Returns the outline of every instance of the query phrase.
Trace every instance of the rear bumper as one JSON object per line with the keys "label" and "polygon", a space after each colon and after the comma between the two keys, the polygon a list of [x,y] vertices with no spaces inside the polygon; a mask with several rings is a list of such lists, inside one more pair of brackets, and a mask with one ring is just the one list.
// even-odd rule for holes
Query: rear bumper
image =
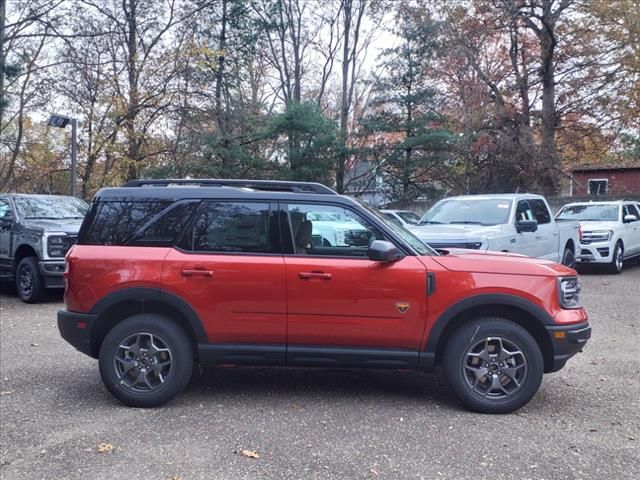
{"label": "rear bumper", "polygon": [[581,352],[587,342],[591,337],[591,328],[588,322],[587,321],[571,325],[547,326],[553,348],[553,364],[551,368],[548,372],[554,372],[563,368],[568,360],[577,353]]}
{"label": "rear bumper", "polygon": [[65,310],[60,310],[57,315],[59,331],[63,339],[83,353],[96,358],[96,355],[92,352],[91,345],[91,330],[95,322],[97,315],[72,312]]}

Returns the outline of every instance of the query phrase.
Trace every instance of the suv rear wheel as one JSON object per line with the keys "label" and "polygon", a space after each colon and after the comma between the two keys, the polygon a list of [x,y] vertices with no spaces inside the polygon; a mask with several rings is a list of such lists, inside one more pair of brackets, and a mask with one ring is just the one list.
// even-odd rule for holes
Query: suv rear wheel
{"label": "suv rear wheel", "polygon": [[36,303],[43,298],[45,291],[42,277],[40,273],[37,259],[34,257],[25,257],[20,261],[16,270],[16,289],[19,296],[25,303]]}
{"label": "suv rear wheel", "polygon": [[444,370],[451,387],[464,405],[475,411],[485,413],[506,413],[514,411],[526,404],[534,396],[540,385],[543,373],[543,360],[541,352],[535,340],[525,329],[507,319],[491,317],[478,319],[464,325],[452,335],[446,347],[444,358]]}
{"label": "suv rear wheel", "polygon": [[192,345],[183,329],[168,318],[152,314],[139,314],[128,318],[119,323],[107,334],[100,349],[99,360],[100,371],[104,384],[111,393],[125,405],[136,407],[155,407],[170,400],[184,389],[190,380],[194,362]]}

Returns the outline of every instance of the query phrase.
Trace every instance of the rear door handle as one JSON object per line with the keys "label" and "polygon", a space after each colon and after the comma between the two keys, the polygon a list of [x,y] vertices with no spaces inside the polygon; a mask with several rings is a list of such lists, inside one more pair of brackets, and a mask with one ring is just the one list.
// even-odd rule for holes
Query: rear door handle
{"label": "rear door handle", "polygon": [[181,275],[185,277],[200,276],[209,277],[213,277],[214,275],[214,271],[201,269],[185,269],[181,270]]}
{"label": "rear door handle", "polygon": [[329,280],[332,278],[332,274],[328,273],[320,272],[299,272],[299,275],[298,273],[300,279],[318,279]]}

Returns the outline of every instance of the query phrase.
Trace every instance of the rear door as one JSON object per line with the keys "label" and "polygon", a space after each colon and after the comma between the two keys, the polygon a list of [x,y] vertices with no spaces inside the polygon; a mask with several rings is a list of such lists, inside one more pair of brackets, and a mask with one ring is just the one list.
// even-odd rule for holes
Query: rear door
{"label": "rear door", "polygon": [[564,252],[559,250],[564,247],[559,245],[559,235],[557,227],[551,216],[546,203],[541,199],[537,198],[533,198],[528,200],[530,206],[534,217],[538,224],[538,228],[535,233],[534,256],[539,258],[543,258],[554,261],[560,261]]}
{"label": "rear door", "polygon": [[[409,362],[415,362],[425,325],[427,301],[427,271],[416,256],[407,256],[396,262],[371,261],[367,256],[369,242],[378,239],[388,240],[381,231],[357,212],[344,206],[318,203],[293,203],[282,206],[284,213],[283,239],[287,239],[291,249],[284,257],[287,281],[288,325],[288,345],[287,362],[291,364],[320,363],[324,360],[329,364],[350,358],[360,363],[384,363],[382,357],[386,354],[403,356]],[[400,361],[398,367],[407,366]]]}
{"label": "rear door", "polygon": [[263,201],[227,200],[202,201],[189,228],[184,232],[177,248],[172,249],[166,257],[163,268],[162,283],[168,290],[184,299],[192,306],[202,321],[210,344],[207,348],[216,360],[223,363],[242,363],[243,359],[256,363],[284,363],[286,332],[285,268],[279,245],[279,233],[273,205]]}

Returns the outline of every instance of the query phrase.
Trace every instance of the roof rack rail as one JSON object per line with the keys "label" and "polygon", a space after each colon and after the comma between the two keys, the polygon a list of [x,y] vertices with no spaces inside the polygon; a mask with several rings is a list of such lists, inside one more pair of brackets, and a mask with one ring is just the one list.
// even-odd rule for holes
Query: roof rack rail
{"label": "roof rack rail", "polygon": [[192,186],[219,187],[228,186],[242,188],[249,188],[264,191],[286,191],[298,193],[328,194],[337,195],[337,192],[326,186],[319,183],[307,182],[283,181],[259,180],[225,179],[145,179],[141,180],[132,180],[125,183],[122,187],[149,187]]}

